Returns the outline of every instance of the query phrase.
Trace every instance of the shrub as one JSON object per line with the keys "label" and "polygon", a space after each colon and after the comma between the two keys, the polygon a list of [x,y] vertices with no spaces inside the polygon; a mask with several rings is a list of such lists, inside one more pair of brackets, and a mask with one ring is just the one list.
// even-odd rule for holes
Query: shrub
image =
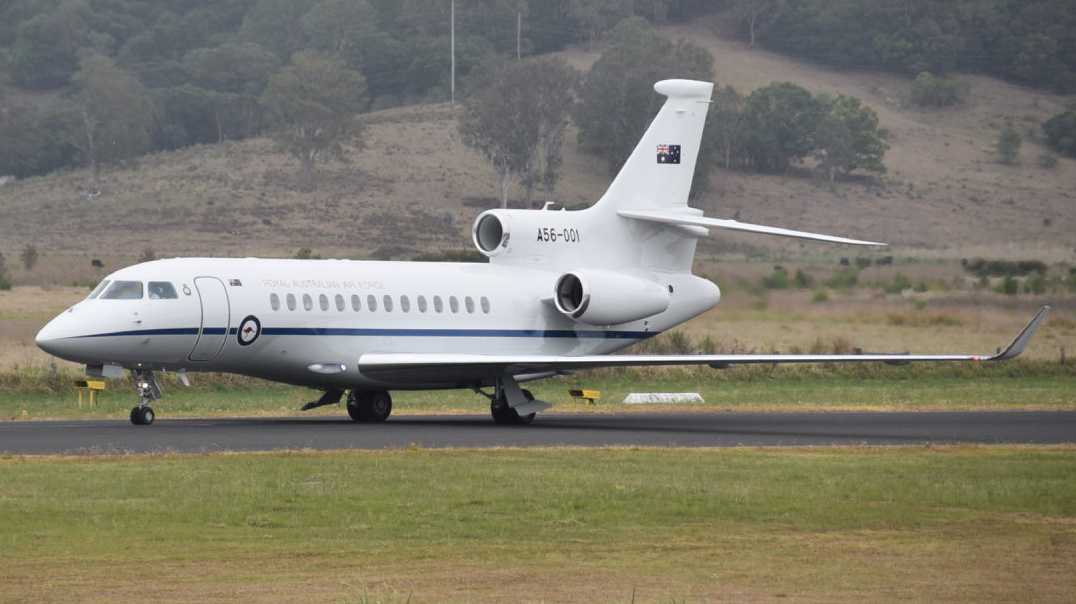
{"label": "shrub", "polygon": [[1047,142],[1052,149],[1061,154],[1076,158],[1076,110],[1071,110],[1055,116],[1043,124],[1043,130],[1046,135]]}
{"label": "shrub", "polygon": [[39,258],[39,254],[36,248],[33,244],[27,244],[23,249],[20,258],[26,271],[32,271],[36,264]]}
{"label": "shrub", "polygon": [[1047,152],[1039,154],[1038,165],[1044,169],[1053,169],[1058,166],[1059,162],[1057,155]]}
{"label": "shrub", "polygon": [[855,260],[855,264],[858,268],[863,269],[872,266],[872,259],[865,257],[857,257]]}
{"label": "shrub", "polygon": [[9,291],[12,287],[11,283],[6,275],[0,275],[0,291]]}
{"label": "shrub", "polygon": [[798,289],[810,289],[813,287],[815,280],[811,275],[802,270],[797,270],[793,279],[794,286]]}
{"label": "shrub", "polygon": [[911,90],[911,101],[915,106],[936,108],[947,107],[959,104],[963,101],[964,93],[964,87],[955,79],[947,77],[937,77],[929,72],[921,72],[913,82]]}
{"label": "shrub", "polygon": [[828,302],[830,298],[826,290],[817,290],[812,297],[812,303],[818,304]]}
{"label": "shrub", "polygon": [[1024,292],[1027,293],[1037,295],[1041,295],[1046,292],[1047,282],[1043,274],[1041,273],[1034,273],[1025,281],[1024,288]]}
{"label": "shrub", "polygon": [[970,260],[962,261],[962,265],[967,272],[980,276],[991,276],[995,277],[1010,276],[1025,276],[1036,272],[1045,274],[1048,268],[1044,262],[1036,260],[1013,261],[999,260],[987,260],[980,258]]}
{"label": "shrub", "polygon": [[779,290],[788,289],[790,285],[790,280],[787,272],[782,266],[775,266],[771,275],[762,278],[762,286],[766,289],[772,289]]}
{"label": "shrub", "polygon": [[850,268],[836,272],[825,284],[828,288],[840,290],[849,289],[858,286],[858,271]]}
{"label": "shrub", "polygon": [[1017,162],[1023,142],[1023,138],[1017,130],[1011,123],[1007,123],[1002,129],[1000,133],[996,144],[996,148],[1000,162],[1007,165],[1011,165]]}
{"label": "shrub", "polygon": [[911,289],[912,285],[909,279],[905,275],[898,273],[894,278],[893,282],[883,287],[885,292],[891,294],[899,294],[906,290]]}
{"label": "shrub", "polygon": [[1019,282],[1011,275],[1007,275],[1000,285],[994,290],[1005,295],[1017,295],[1019,292]]}

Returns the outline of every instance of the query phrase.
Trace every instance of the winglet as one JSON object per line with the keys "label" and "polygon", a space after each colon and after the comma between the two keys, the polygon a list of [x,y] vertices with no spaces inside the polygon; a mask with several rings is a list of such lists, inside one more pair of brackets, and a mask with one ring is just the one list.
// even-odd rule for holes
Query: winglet
{"label": "winglet", "polygon": [[1051,309],[1050,305],[1044,305],[1013,341],[1006,350],[994,356],[988,358],[989,361],[1002,361],[1014,359],[1022,354]]}

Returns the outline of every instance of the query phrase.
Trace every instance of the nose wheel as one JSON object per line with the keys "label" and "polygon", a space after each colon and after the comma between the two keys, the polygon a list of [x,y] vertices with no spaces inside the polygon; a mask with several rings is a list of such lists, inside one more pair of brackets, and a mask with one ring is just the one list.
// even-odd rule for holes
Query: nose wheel
{"label": "nose wheel", "polygon": [[153,424],[155,417],[155,412],[150,405],[152,402],[161,398],[161,388],[152,370],[136,370],[132,372],[140,400],[139,405],[131,409],[130,420],[133,425],[146,426]]}
{"label": "nose wheel", "polygon": [[130,419],[131,423],[135,425],[151,425],[155,419],[155,413],[152,407],[147,405],[135,407],[131,410]]}

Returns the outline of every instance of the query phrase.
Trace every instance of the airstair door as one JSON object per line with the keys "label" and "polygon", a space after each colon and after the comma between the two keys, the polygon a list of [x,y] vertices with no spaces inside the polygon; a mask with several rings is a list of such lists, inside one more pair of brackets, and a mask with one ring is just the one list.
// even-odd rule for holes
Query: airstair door
{"label": "airstair door", "polygon": [[227,292],[222,280],[212,277],[198,277],[194,281],[201,305],[201,323],[196,343],[189,357],[193,361],[208,361],[214,359],[222,350],[227,339],[230,322],[230,308]]}

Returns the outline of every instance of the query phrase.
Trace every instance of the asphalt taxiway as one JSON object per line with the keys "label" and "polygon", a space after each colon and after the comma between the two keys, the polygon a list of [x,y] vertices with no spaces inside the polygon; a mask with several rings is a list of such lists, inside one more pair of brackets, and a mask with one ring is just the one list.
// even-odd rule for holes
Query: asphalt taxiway
{"label": "asphalt taxiway", "polygon": [[1076,443],[1076,412],[764,413],[692,412],[688,413],[548,414],[528,426],[496,426],[486,415],[397,415],[384,424],[355,424],[347,419],[321,416],[296,418],[160,419],[150,427],[133,426],[126,421],[14,421],[0,423],[0,452],[15,454],[252,451],[295,449],[379,449],[415,446],[435,448],[456,447],[628,446],[693,447],[841,445],[899,445],[932,443],[1027,444]]}

